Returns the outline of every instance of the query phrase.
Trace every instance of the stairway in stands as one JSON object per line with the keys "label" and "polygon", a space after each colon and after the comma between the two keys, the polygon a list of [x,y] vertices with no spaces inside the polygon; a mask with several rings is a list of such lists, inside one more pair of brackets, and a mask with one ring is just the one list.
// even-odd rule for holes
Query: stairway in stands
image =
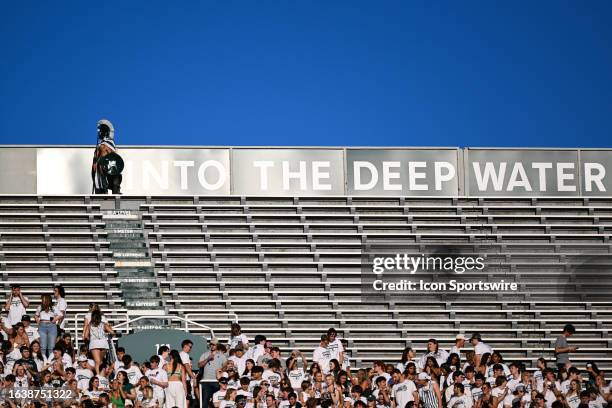
{"label": "stairway in stands", "polygon": [[[142,223],[142,217],[138,211],[117,209],[119,210],[108,210],[105,216],[107,236],[110,244],[109,248],[112,252],[118,279],[123,298],[130,317],[136,317],[144,315],[165,315],[165,306],[161,295],[149,249]],[[162,321],[158,319],[144,319],[137,322],[134,327],[137,330],[161,327]]]}

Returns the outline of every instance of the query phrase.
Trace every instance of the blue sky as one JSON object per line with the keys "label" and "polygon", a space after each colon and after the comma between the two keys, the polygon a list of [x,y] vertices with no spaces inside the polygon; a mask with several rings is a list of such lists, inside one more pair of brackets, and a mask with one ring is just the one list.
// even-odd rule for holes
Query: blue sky
{"label": "blue sky", "polygon": [[104,116],[115,122],[118,144],[234,145],[489,146],[612,147],[612,1],[519,1],[515,2],[467,1],[233,1],[199,2],[139,1],[52,1],[2,1],[0,31],[0,122],[0,144],[95,144],[95,122]]}

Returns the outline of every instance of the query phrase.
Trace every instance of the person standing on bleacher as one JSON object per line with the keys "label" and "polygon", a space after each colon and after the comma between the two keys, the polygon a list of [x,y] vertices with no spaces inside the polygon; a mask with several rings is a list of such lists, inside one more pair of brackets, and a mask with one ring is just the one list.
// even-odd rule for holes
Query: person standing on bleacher
{"label": "person standing on bleacher", "polygon": [[8,311],[7,323],[7,327],[11,327],[21,322],[22,316],[26,314],[26,309],[29,305],[29,299],[21,293],[21,288],[19,284],[12,284],[11,287],[11,294],[7,300],[5,306],[5,310]]}
{"label": "person standing on bleacher", "polygon": [[556,339],[554,352],[555,354],[557,366],[558,369],[570,367],[571,363],[569,357],[569,352],[574,352],[578,349],[575,347],[570,347],[567,341],[568,338],[574,334],[575,334],[576,330],[574,326],[570,324],[564,326],[562,334]]}

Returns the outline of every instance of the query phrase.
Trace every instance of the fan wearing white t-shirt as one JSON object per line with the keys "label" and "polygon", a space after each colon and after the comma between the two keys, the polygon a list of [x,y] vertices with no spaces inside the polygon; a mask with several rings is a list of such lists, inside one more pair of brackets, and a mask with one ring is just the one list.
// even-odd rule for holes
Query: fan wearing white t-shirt
{"label": "fan wearing white t-shirt", "polygon": [[8,327],[15,325],[21,322],[22,316],[26,314],[26,309],[29,305],[29,299],[22,294],[20,285],[16,284],[11,285],[11,294],[6,301],[5,306],[5,310],[8,311],[7,321]]}
{"label": "fan wearing white t-shirt", "polygon": [[242,344],[238,344],[234,350],[234,354],[227,359],[233,362],[240,377],[244,372],[246,367],[246,363],[247,359]]}
{"label": "fan wearing white t-shirt", "polygon": [[66,316],[67,308],[67,303],[65,299],[65,292],[64,288],[60,285],[56,285],[53,289],[53,307],[54,311],[59,317],[58,321],[60,329],[63,330],[65,329]]}
{"label": "fan wearing white t-shirt", "polygon": [[298,350],[293,350],[291,357],[288,358],[286,362],[287,368],[287,376],[289,379],[292,388],[297,391],[300,391],[301,389],[302,382],[308,379],[308,374],[304,370],[304,368],[298,366],[298,361],[296,356],[299,354],[301,356],[304,367],[307,367],[307,361],[304,355]]}
{"label": "fan wearing white t-shirt", "polygon": [[77,381],[77,386],[80,390],[84,391],[88,390],[89,386],[89,381],[94,375],[93,371],[88,367],[88,361],[86,356],[82,355],[77,358],[78,368],[76,368],[75,373],[75,377]]}
{"label": "fan wearing white t-shirt", "polygon": [[470,337],[470,342],[474,347],[475,358],[474,365],[476,367],[480,366],[481,357],[486,353],[492,353],[493,349],[482,341],[482,337],[479,333],[475,333]]}
{"label": "fan wearing white t-shirt", "polygon": [[377,389],[377,379],[380,377],[384,377],[387,383],[388,383],[391,378],[391,377],[385,370],[386,367],[384,362],[379,360],[380,361],[375,361],[373,364],[373,369],[370,375],[371,381],[373,385],[373,389]]}
{"label": "fan wearing white t-shirt", "polygon": [[453,388],[454,390],[454,395],[452,396],[447,404],[447,408],[471,408],[473,404],[473,400],[472,400],[471,396],[467,396],[464,392],[465,389],[463,384],[459,383],[455,383]]}
{"label": "fan wearing white t-shirt", "polygon": [[407,403],[413,401],[418,400],[418,392],[415,383],[411,380],[404,374],[400,374],[400,382],[394,384],[391,390],[392,408],[405,408]]}
{"label": "fan wearing white t-shirt", "polygon": [[327,332],[328,340],[328,345],[327,347],[330,352],[330,359],[335,359],[339,362],[342,363],[344,359],[344,349],[341,340],[337,338],[337,333],[334,328],[330,328]]}
{"label": "fan wearing white t-shirt", "polygon": [[155,355],[149,359],[151,369],[150,367],[145,373],[145,376],[149,378],[149,383],[151,384],[155,398],[159,401],[160,404],[163,404],[165,397],[165,390],[168,386],[168,378],[166,370],[160,368],[159,365],[160,361],[159,356]]}
{"label": "fan wearing white t-shirt", "polygon": [[492,389],[491,394],[493,398],[493,408],[508,408],[512,406],[513,395],[512,394],[507,386],[507,380],[504,376],[500,376],[496,378],[496,387]]}
{"label": "fan wearing white t-shirt", "polygon": [[[464,395],[471,400],[472,399],[472,395],[470,390],[464,386],[465,376],[463,372],[459,371],[455,371],[452,375],[453,383],[454,385],[461,384],[462,386],[461,395]],[[448,386],[445,392],[446,401],[448,401],[456,394],[456,390],[454,386]]]}
{"label": "fan wearing white t-shirt", "polygon": [[249,348],[246,353],[247,359],[252,359],[256,364],[260,357],[262,357],[265,353],[265,349],[264,345],[266,341],[266,337],[262,335],[256,335],[254,340],[255,344],[254,346]]}
{"label": "fan wearing white t-shirt", "polygon": [[237,323],[231,323],[231,332],[228,345],[229,345],[229,349],[236,349],[237,345],[242,345],[246,349],[248,345],[248,339],[246,335],[242,334],[240,325]]}
{"label": "fan wearing white t-shirt", "polygon": [[136,386],[143,375],[140,369],[137,365],[133,363],[131,356],[127,354],[123,356],[123,362],[124,366],[123,369],[126,373],[130,384]]}
{"label": "fan wearing white t-shirt", "polygon": [[325,334],[321,336],[320,343],[318,347],[314,349],[313,354],[313,361],[317,363],[324,374],[329,373],[329,364],[331,359],[331,355],[329,350],[327,347],[329,343],[328,336]]}

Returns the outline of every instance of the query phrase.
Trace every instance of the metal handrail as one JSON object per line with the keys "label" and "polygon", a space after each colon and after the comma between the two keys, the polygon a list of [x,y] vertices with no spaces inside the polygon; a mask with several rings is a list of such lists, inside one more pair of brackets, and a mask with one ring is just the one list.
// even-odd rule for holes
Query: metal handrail
{"label": "metal handrail", "polygon": [[125,327],[129,330],[131,324],[137,321],[145,319],[171,320],[173,320],[185,322],[185,326],[181,330],[189,333],[189,324],[202,328],[207,329],[210,333],[210,339],[214,338],[214,331],[211,327],[179,316],[163,315],[143,315],[132,319],[128,319],[127,321],[114,326],[113,325],[113,329],[117,329]]}
{"label": "metal handrail", "polygon": [[196,322],[191,318],[194,316],[229,316],[233,317],[233,323],[239,323],[239,319],[237,314],[233,311],[231,309],[226,313],[208,313],[204,312],[200,313],[191,313],[185,314],[185,318],[188,320]]}

